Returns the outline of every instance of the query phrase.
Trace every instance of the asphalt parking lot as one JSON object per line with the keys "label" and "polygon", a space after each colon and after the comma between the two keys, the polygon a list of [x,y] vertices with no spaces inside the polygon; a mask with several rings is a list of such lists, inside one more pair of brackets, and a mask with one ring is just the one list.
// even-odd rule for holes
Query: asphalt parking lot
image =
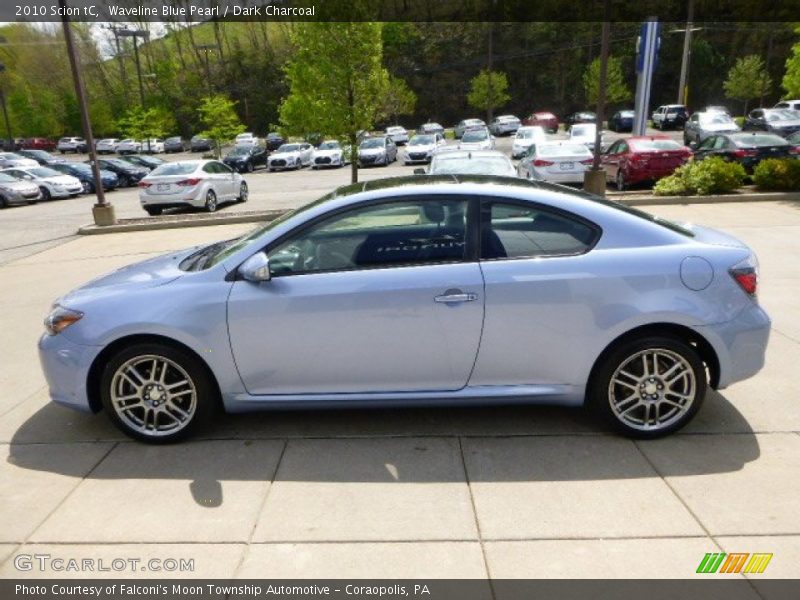
{"label": "asphalt parking lot", "polygon": [[[104,417],[78,414],[50,403],[35,351],[43,317],[55,297],[99,274],[166,251],[237,235],[250,227],[237,225],[66,238],[5,252],[0,269],[0,295],[3,299],[0,375],[0,441],[5,459],[0,466],[0,577],[87,576],[81,572],[17,571],[15,555],[41,553],[64,558],[194,559],[194,577],[449,577],[690,578],[706,552],[766,552],[774,555],[764,575],[750,575],[757,591],[759,578],[800,577],[800,387],[796,375],[800,357],[800,265],[800,205],[764,201],[754,204],[657,206],[647,209],[666,217],[710,224],[740,237],[755,249],[762,263],[760,298],[775,324],[763,373],[720,393],[710,392],[699,415],[682,433],[659,441],[635,442],[608,434],[580,410],[533,407],[284,412],[222,417],[209,434],[181,445],[150,447],[124,439]],[[269,209],[320,195],[348,177],[345,171],[253,175],[253,203]],[[26,217],[50,207],[42,205],[2,211],[1,230],[48,231],[47,222]],[[121,215],[138,213],[134,190],[111,195]],[[85,222],[91,200],[80,199],[52,205],[76,210]],[[364,177],[386,176],[405,168],[364,170]],[[141,571],[136,576],[181,576],[181,572]],[[129,570],[92,575],[132,577]]]}
{"label": "asphalt parking lot", "polygon": [[[75,234],[78,228],[92,222],[91,208],[95,201],[95,196],[82,196],[75,199],[59,200],[28,206],[20,206],[0,211],[0,263],[56,246]],[[225,212],[294,208],[321,197],[336,187],[350,183],[350,171],[348,166],[344,168],[313,171],[307,168],[297,171],[268,173],[263,167],[245,176],[249,186],[250,196],[247,204],[230,204],[219,208]],[[117,218],[138,218],[147,216],[139,204],[138,191],[136,187],[116,190],[107,194],[107,199],[114,205]],[[359,179],[364,180],[412,174],[415,166],[405,166],[399,161],[389,166],[367,168],[359,170]],[[158,155],[169,161],[201,158],[201,153]],[[496,140],[498,150],[510,155],[513,138],[501,137]],[[87,156],[69,154],[64,157],[70,161],[84,161]],[[612,140],[626,134],[606,133],[606,140]],[[668,135],[680,140],[681,132],[670,131]],[[553,137],[566,138],[565,133],[561,132]],[[651,133],[662,133],[652,129]]]}

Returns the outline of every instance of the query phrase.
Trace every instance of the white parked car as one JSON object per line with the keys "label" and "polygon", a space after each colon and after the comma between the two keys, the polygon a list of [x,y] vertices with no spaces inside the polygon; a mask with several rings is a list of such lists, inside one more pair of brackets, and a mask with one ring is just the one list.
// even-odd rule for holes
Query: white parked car
{"label": "white parked car", "polygon": [[349,147],[343,148],[338,140],[325,140],[313,151],[312,160],[312,169],[332,167],[341,167],[350,162],[350,151]]}
{"label": "white parked car", "polygon": [[312,163],[314,148],[311,144],[303,142],[287,143],[282,145],[268,157],[268,171],[282,170],[299,169]]}
{"label": "white parked car", "polygon": [[139,196],[142,207],[149,215],[159,215],[166,208],[191,206],[204,209],[208,212],[215,212],[221,203],[233,201],[246,202],[248,195],[248,188],[243,176],[221,162],[214,160],[191,160],[165,163],[152,171],[139,182]]}
{"label": "white parked car", "polygon": [[525,155],[528,149],[532,144],[543,143],[547,141],[546,134],[543,127],[539,126],[522,126],[517,131],[514,138],[511,155],[513,159],[518,159]]}
{"label": "white parked car", "polygon": [[14,167],[34,167],[39,166],[38,162],[32,159],[24,157],[18,154],[11,152],[0,152],[0,169]]}
{"label": "white parked car", "polygon": [[412,136],[407,145],[403,156],[403,160],[405,165],[429,163],[437,150],[447,145],[443,135],[439,133],[433,134],[419,134]]}
{"label": "white parked car", "polygon": [[483,120],[475,118],[465,119],[459,122],[453,129],[455,138],[460,139],[467,130],[473,128],[481,128],[486,127],[486,123]]}
{"label": "white parked car", "polygon": [[165,151],[164,139],[154,139],[145,140],[141,143],[142,151],[152,154],[162,153],[166,152]]}
{"label": "white parked car", "polygon": [[241,145],[253,145],[257,143],[258,139],[253,133],[249,132],[245,132],[240,134],[236,136],[234,144],[238,146]]}
{"label": "white parked car", "polygon": [[99,154],[110,154],[116,152],[120,140],[116,138],[106,138],[98,141],[96,145],[96,152]]}
{"label": "white parked car", "polygon": [[495,139],[490,133],[488,129],[484,128],[469,129],[465,131],[458,144],[459,150],[492,150],[495,146]]}
{"label": "white parked car", "polygon": [[63,154],[67,152],[73,152],[77,153],[86,152],[88,148],[87,143],[82,137],[63,137],[59,139],[56,149]]}
{"label": "white parked car", "polygon": [[[436,152],[426,174],[441,175],[485,175],[515,177],[517,174],[511,160],[504,154],[495,150],[485,151],[471,151],[456,150],[448,152]],[[423,168],[415,169],[415,174],[425,173]]]}
{"label": "white parked car", "polygon": [[512,115],[502,115],[494,118],[489,125],[489,129],[492,134],[496,136],[510,135],[515,133],[520,128],[521,124],[520,119]]}
{"label": "white parked car", "polygon": [[117,153],[121,155],[127,154],[131,154],[140,153],[142,149],[142,143],[133,139],[124,139],[120,141],[117,147]]}
{"label": "white parked car", "polygon": [[0,171],[21,180],[35,184],[39,187],[41,194],[40,199],[45,201],[54,198],[78,197],[83,191],[83,183],[74,176],[64,174],[49,167],[37,166],[25,168],[11,168]]}
{"label": "white parked car", "polygon": [[[597,128],[596,124],[591,123],[573,124],[569,131],[569,141],[586,145],[590,150],[594,148],[596,136]],[[601,141],[603,136],[601,132]]]}
{"label": "white parked car", "polygon": [[409,136],[408,132],[404,127],[400,126],[391,126],[386,128],[385,132],[387,136],[391,137],[396,145],[405,145],[409,140]]}
{"label": "white parked car", "polygon": [[592,165],[593,155],[585,144],[566,141],[552,141],[532,145],[517,167],[517,172],[520,177],[537,180],[561,183],[582,183],[584,179],[584,172]]}

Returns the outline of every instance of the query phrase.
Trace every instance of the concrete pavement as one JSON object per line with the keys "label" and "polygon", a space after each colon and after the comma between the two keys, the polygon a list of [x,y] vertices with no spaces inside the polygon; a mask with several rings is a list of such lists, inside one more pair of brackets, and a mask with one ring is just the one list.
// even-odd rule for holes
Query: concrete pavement
{"label": "concrete pavement", "polygon": [[[694,422],[680,434],[654,442],[635,442],[608,434],[580,410],[534,407],[284,412],[223,416],[208,434],[178,446],[152,447],[130,442],[109,425],[104,415],[83,415],[49,404],[35,349],[50,302],[63,292],[110,269],[174,249],[239,235],[250,226],[236,225],[83,237],[0,265],[0,295],[3,299],[0,374],[0,473],[0,577],[87,576],[83,573],[16,570],[13,556],[38,553],[76,559],[193,559],[195,577],[691,577],[706,552],[772,552],[774,556],[763,577],[800,577],[800,387],[795,376],[800,359],[800,264],[800,207],[794,203],[649,207],[664,217],[706,223],[741,237],[759,253],[762,270],[760,298],[775,322],[765,369],[757,377],[710,396]],[[141,570],[87,574],[105,576],[181,576],[187,573]]]}

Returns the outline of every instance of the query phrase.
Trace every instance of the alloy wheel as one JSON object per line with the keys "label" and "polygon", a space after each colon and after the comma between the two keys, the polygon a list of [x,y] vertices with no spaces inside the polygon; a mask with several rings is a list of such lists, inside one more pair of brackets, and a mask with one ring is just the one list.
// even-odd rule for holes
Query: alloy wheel
{"label": "alloy wheel", "polygon": [[247,201],[249,192],[247,184],[243,181],[240,186],[240,191],[239,195],[238,200],[243,203]]}
{"label": "alloy wheel", "polygon": [[197,391],[194,383],[186,370],[173,360],[160,355],[143,355],[134,357],[121,365],[115,372],[111,381],[110,397],[113,408],[118,418],[130,429],[144,436],[153,437],[172,435],[186,427],[191,421],[197,409]]}
{"label": "alloy wheel", "polygon": [[207,212],[215,212],[217,209],[217,197],[213,190],[209,190],[206,195],[205,208]]}
{"label": "alloy wheel", "polygon": [[698,386],[693,368],[689,361],[678,353],[665,348],[653,348],[634,353],[623,361],[612,374],[608,388],[608,401],[613,414],[624,426],[640,431],[652,432],[668,428],[681,419],[693,406],[697,393]]}
{"label": "alloy wheel", "polygon": [[618,191],[624,191],[626,187],[624,176],[621,170],[618,170],[616,178],[616,186]]}

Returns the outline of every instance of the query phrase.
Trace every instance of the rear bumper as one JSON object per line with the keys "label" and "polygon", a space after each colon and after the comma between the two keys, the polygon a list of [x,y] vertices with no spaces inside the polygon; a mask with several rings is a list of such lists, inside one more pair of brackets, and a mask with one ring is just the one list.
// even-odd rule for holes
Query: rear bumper
{"label": "rear bumper", "polygon": [[755,375],[764,367],[765,355],[771,327],[771,319],[758,304],[754,304],[741,313],[733,320],[723,323],[698,328],[698,332],[704,335],[714,348],[720,363],[720,374],[717,389],[723,389],[734,383],[747,379]]}
{"label": "rear bumper", "polygon": [[68,407],[86,412],[94,412],[89,402],[86,384],[89,370],[94,360],[102,348],[98,346],[84,346],[71,342],[62,334],[52,336],[45,333],[40,339],[38,345],[40,362],[48,385],[50,398],[54,402]]}

